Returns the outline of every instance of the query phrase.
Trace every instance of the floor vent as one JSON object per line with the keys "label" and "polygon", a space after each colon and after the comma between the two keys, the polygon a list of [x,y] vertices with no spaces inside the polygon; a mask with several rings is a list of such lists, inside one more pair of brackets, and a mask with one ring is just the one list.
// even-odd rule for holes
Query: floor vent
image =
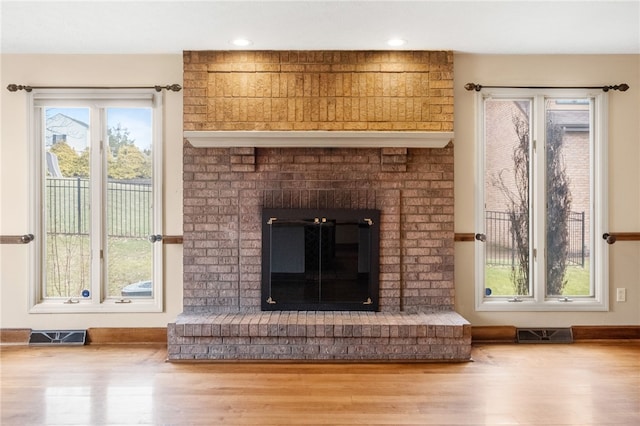
{"label": "floor vent", "polygon": [[37,345],[41,346],[46,345],[84,345],[86,338],[86,330],[33,330],[30,335],[29,345]]}
{"label": "floor vent", "polygon": [[517,343],[573,343],[572,328],[538,328],[536,329],[517,329]]}

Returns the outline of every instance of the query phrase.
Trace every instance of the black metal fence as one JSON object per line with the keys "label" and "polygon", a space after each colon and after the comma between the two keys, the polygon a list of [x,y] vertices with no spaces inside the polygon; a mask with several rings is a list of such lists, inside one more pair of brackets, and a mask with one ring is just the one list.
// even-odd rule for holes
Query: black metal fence
{"label": "black metal fence", "polygon": [[[517,261],[516,247],[514,235],[511,229],[511,224],[508,212],[492,211],[485,211],[485,221],[486,247],[485,257],[487,265],[501,265],[514,266]],[[569,243],[568,264],[583,266],[585,265],[585,259],[588,255],[586,244],[585,216],[585,212],[570,212],[568,221]]]}
{"label": "black metal fence", "polygon": [[[107,187],[107,202],[106,215],[107,235],[116,237],[147,238],[151,233],[151,221],[152,189],[151,182],[109,181]],[[90,217],[89,211],[90,193],[89,180],[85,178],[47,178],[45,188],[47,220],[47,232],[57,234],[89,235]]]}

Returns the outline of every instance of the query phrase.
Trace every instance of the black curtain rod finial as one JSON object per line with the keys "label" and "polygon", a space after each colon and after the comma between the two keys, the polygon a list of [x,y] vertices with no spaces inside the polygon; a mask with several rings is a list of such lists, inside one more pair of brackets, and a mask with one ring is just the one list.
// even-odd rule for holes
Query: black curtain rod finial
{"label": "black curtain rod finial", "polygon": [[19,90],[25,90],[26,92],[30,92],[32,91],[32,87],[23,85],[9,84],[7,87],[7,89],[11,92],[15,92]]}
{"label": "black curtain rod finial", "polygon": [[478,84],[472,83],[468,83],[464,86],[467,91],[471,91],[475,90],[476,91],[480,91],[482,88],[482,86]]}
{"label": "black curtain rod finial", "polygon": [[154,86],[154,87],[157,92],[161,92],[164,89],[169,90],[174,92],[178,92],[182,89],[181,85],[177,84],[174,84],[170,85],[162,86],[158,85]]}
{"label": "black curtain rod finial", "polygon": [[622,83],[622,84],[610,86],[605,86],[601,89],[605,92],[607,92],[610,90],[617,90],[623,92],[624,92],[628,90],[630,86],[628,84],[624,83]]}

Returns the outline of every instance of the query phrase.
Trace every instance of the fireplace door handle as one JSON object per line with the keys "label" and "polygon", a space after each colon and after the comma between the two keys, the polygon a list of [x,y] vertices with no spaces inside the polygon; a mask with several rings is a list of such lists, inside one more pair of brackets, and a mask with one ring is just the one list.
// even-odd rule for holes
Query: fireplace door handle
{"label": "fireplace door handle", "polygon": [[486,235],[483,233],[476,233],[475,235],[475,239],[481,242],[486,242]]}
{"label": "fireplace door handle", "polygon": [[148,239],[151,243],[155,243],[161,241],[162,241],[163,237],[162,235],[158,234],[154,235],[150,235],[148,238]]}

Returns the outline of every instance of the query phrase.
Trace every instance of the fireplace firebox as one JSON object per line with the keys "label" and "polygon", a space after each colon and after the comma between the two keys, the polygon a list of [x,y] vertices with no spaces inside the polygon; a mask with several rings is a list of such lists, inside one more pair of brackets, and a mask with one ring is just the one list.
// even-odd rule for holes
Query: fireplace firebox
{"label": "fireplace firebox", "polygon": [[377,311],[379,306],[378,296],[379,284],[379,224],[380,212],[376,210],[328,209],[263,209],[262,238],[262,310],[347,311]]}

